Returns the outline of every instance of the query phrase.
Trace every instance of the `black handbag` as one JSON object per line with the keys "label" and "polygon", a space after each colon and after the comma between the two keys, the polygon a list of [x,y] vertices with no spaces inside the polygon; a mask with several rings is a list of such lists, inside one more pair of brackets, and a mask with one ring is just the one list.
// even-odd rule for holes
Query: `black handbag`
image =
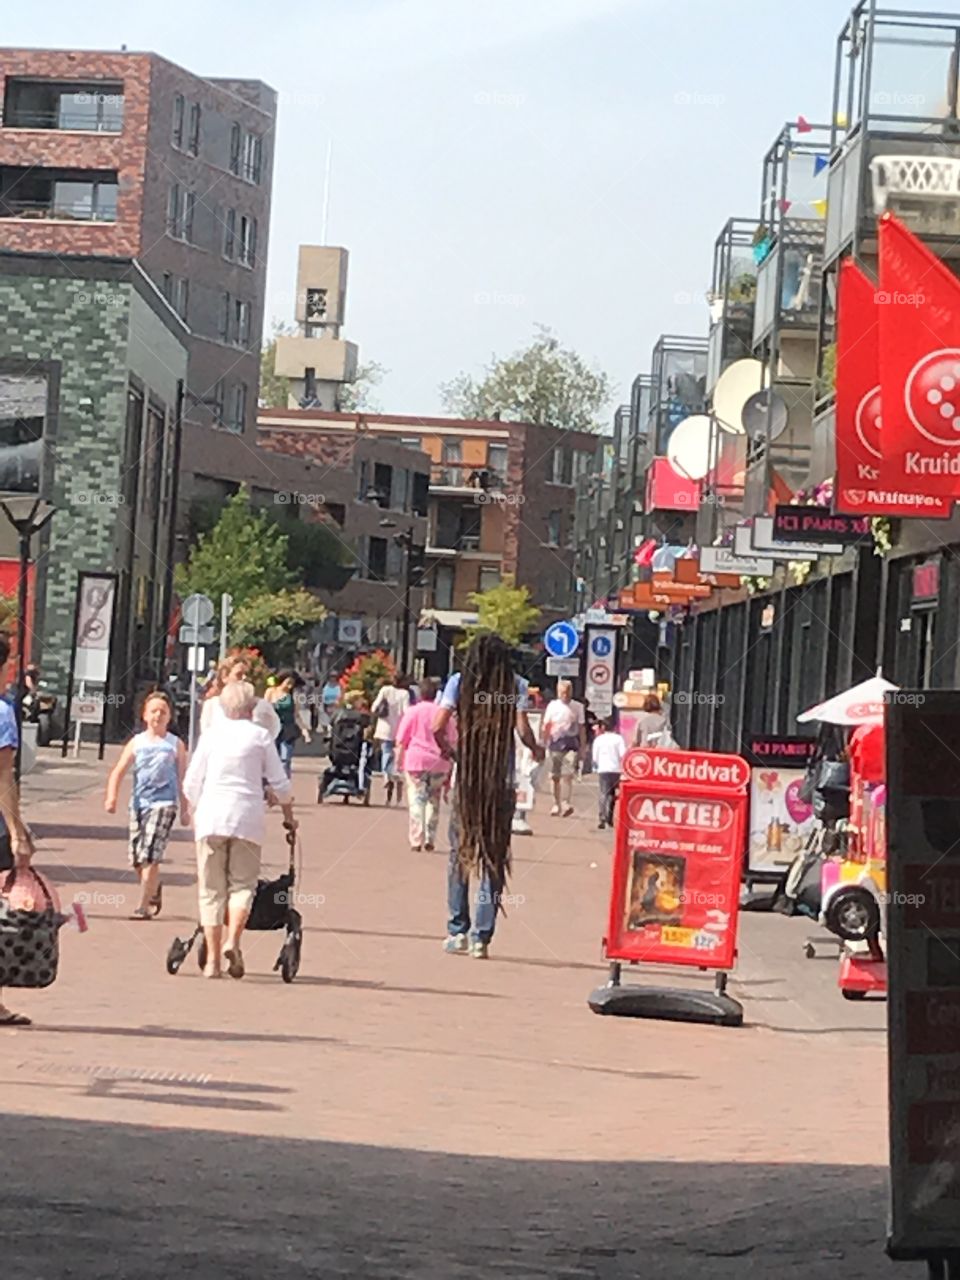
{"label": "black handbag", "polygon": [[59,958],[59,930],[67,919],[55,907],[53,898],[44,880],[36,872],[32,873],[42,888],[46,901],[44,908],[30,911],[12,908],[6,896],[16,879],[17,871],[13,870],[8,874],[0,891],[0,987],[25,988],[43,988],[52,984],[57,977]]}

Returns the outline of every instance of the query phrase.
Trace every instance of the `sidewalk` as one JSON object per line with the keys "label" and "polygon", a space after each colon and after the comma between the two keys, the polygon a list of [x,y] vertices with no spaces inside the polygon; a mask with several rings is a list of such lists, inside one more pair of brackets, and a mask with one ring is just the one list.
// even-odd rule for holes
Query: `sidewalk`
{"label": "sidewalk", "polygon": [[[190,1253],[205,1280],[238,1276],[517,1277],[792,1277],[861,1280],[882,1266],[886,1132],[884,1006],[842,1001],[831,962],[802,959],[803,924],[778,917],[743,916],[741,966],[730,988],[745,1003],[748,1025],[736,1031],[596,1017],[585,1006],[589,991],[606,979],[599,948],[606,918],[610,840],[595,830],[593,785],[578,786],[576,818],[551,819],[539,798],[532,838],[517,840],[509,916],[500,922],[488,962],[443,954],[446,849],[444,816],[438,853],[409,853],[402,809],[383,809],[378,781],[371,807],[314,804],[317,761],[300,758],[294,772],[305,853],[297,900],[306,922],[302,974],[288,987],[271,970],[282,937],[248,934],[246,980],[205,982],[190,956],[175,979],[164,973],[166,947],[195,921],[194,855],[186,832],[177,832],[165,874],[165,913],[154,923],[129,922],[134,880],[125,865],[125,819],[102,813],[101,787],[108,763],[44,769],[27,802],[45,866],[68,898],[86,895],[90,933],[64,933],[61,977],[47,992],[17,992],[14,1006],[35,1017],[36,1027],[0,1033],[6,1124],[19,1156],[4,1268],[13,1277],[168,1277]],[[285,850],[277,828],[268,843],[270,865],[280,867]]]}

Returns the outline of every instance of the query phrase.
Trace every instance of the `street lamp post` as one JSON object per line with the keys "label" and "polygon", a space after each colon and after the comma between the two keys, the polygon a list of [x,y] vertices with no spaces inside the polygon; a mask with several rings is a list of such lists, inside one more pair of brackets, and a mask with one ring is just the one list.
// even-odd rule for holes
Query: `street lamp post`
{"label": "street lamp post", "polygon": [[[412,563],[412,554],[413,534],[411,529],[405,529],[393,535],[393,543],[404,550],[403,599],[401,653],[401,670],[408,675],[410,651],[409,645],[411,613]],[[384,519],[380,521],[381,528],[395,528],[395,522],[389,519]]]}
{"label": "street lamp post", "polygon": [[15,777],[19,783],[21,773],[24,682],[25,673],[26,617],[28,598],[28,575],[33,537],[45,527],[55,512],[53,505],[45,499],[28,495],[16,495],[0,499],[0,506],[19,538],[19,557],[17,655],[17,693],[15,707],[18,741],[15,762]]}

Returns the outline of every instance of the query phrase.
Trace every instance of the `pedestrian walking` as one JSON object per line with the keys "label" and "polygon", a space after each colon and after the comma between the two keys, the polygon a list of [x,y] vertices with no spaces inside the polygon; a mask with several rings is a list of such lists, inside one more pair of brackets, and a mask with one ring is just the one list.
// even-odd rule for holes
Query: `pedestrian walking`
{"label": "pedestrian walking", "polygon": [[541,721],[541,740],[549,755],[551,778],[554,800],[550,815],[568,817],[573,814],[572,789],[578,763],[585,755],[587,746],[584,705],[572,699],[573,687],[569,680],[559,680],[557,686],[557,697],[548,704]]}
{"label": "pedestrian walking", "polygon": [[614,822],[614,809],[622,773],[622,763],[626,750],[622,736],[614,730],[614,722],[612,718],[601,721],[601,731],[594,739],[592,746],[592,765],[598,777],[598,829],[603,830],[607,827],[612,827]]}
{"label": "pedestrian walking", "polygon": [[183,826],[189,825],[189,816],[183,791],[187,754],[183,741],[169,731],[173,709],[167,694],[157,691],[147,695],[141,713],[144,729],[127,742],[107,782],[104,806],[107,813],[116,813],[120,783],[132,766],[133,780],[129,811],[129,859],[140,881],[140,900],[130,919],[144,921],[160,911],[162,904],[160,869],[178,812]]}
{"label": "pedestrian walking", "polygon": [[[229,684],[247,681],[249,673],[249,665],[243,657],[234,656],[226,659],[218,668],[216,678],[209,686],[205,694],[200,719],[200,734],[207,730],[223,716],[219,700],[221,693]],[[274,742],[280,732],[281,727],[279,717],[270,703],[264,698],[257,697],[252,721],[265,729]]]}
{"label": "pedestrian walking", "polygon": [[406,678],[398,673],[383,684],[374,699],[371,710],[374,720],[374,740],[380,750],[380,769],[385,778],[386,790],[386,802],[388,806],[395,797],[399,802],[400,794],[400,782],[395,763],[395,748],[396,734],[401,718],[410,706],[410,696],[406,686]]}
{"label": "pedestrian walking", "polygon": [[275,684],[266,690],[266,699],[279,718],[280,728],[274,742],[288,778],[292,776],[292,760],[295,746],[301,736],[308,745],[311,740],[311,732],[308,724],[303,717],[296,700],[296,692],[303,682],[297,672],[286,670],[277,674]]}
{"label": "pedestrian walking", "polygon": [[[0,816],[0,870],[6,872],[28,868],[34,853],[33,838],[21,814],[19,788],[15,775],[15,761],[19,740],[15,709],[6,700],[0,699]],[[13,1012],[3,1003],[3,993],[0,989],[0,1027],[19,1027],[31,1025],[31,1019],[25,1015]],[[0,673],[9,659],[10,643],[6,635],[0,634]]]}
{"label": "pedestrian walking", "polygon": [[[433,732],[437,711],[432,680],[425,679],[419,685],[419,700],[405,712],[399,723],[396,737],[397,767],[405,774],[409,817],[409,841],[411,850],[433,852],[442,795],[451,770],[451,760],[441,749]],[[453,722],[447,721],[445,742],[452,751],[455,746]]]}
{"label": "pedestrian walking", "polygon": [[669,736],[668,718],[663,710],[660,699],[654,694],[649,694],[644,701],[642,709],[637,716],[634,743],[635,747],[670,745],[663,739]]}
{"label": "pedestrian walking", "polygon": [[192,811],[198,864],[199,917],[208,949],[204,977],[220,978],[224,960],[231,978],[243,978],[245,967],[240,944],[258,882],[265,829],[264,783],[282,808],[285,824],[296,830],[289,780],[269,732],[252,722],[257,700],[252,684],[233,681],[220,693],[221,716],[201,737],[184,779],[184,791]]}
{"label": "pedestrian walking", "polygon": [[[449,829],[450,851],[448,866],[448,928],[443,950],[453,953],[468,953],[479,960],[487,958],[509,870],[511,826],[515,804],[514,773],[514,729],[539,761],[544,753],[533,736],[527,718],[527,682],[513,671],[510,649],[499,635],[483,632],[472,641],[464,657],[463,670],[450,677],[444,689],[434,723],[434,734],[442,754],[457,760]],[[456,712],[458,738],[456,752],[447,744],[448,723]],[[469,880],[473,874],[478,882],[471,933]]]}

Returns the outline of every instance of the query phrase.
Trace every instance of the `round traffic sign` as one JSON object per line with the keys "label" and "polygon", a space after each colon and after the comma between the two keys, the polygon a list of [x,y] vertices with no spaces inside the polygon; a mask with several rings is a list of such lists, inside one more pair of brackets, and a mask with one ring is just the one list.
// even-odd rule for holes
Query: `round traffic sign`
{"label": "round traffic sign", "polygon": [[565,620],[552,624],[545,632],[543,638],[544,647],[551,657],[562,658],[569,658],[575,654],[579,646],[579,634],[572,622]]}
{"label": "round traffic sign", "polygon": [[181,611],[183,621],[193,627],[201,626],[211,621],[215,612],[212,600],[204,594],[195,593],[186,598],[183,602]]}
{"label": "round traffic sign", "polygon": [[591,643],[591,653],[598,657],[606,657],[611,653],[613,646],[610,637],[603,634],[593,636]]}
{"label": "round traffic sign", "polygon": [[588,678],[591,683],[597,685],[602,685],[610,682],[612,675],[610,668],[605,664],[595,664],[590,668]]}

